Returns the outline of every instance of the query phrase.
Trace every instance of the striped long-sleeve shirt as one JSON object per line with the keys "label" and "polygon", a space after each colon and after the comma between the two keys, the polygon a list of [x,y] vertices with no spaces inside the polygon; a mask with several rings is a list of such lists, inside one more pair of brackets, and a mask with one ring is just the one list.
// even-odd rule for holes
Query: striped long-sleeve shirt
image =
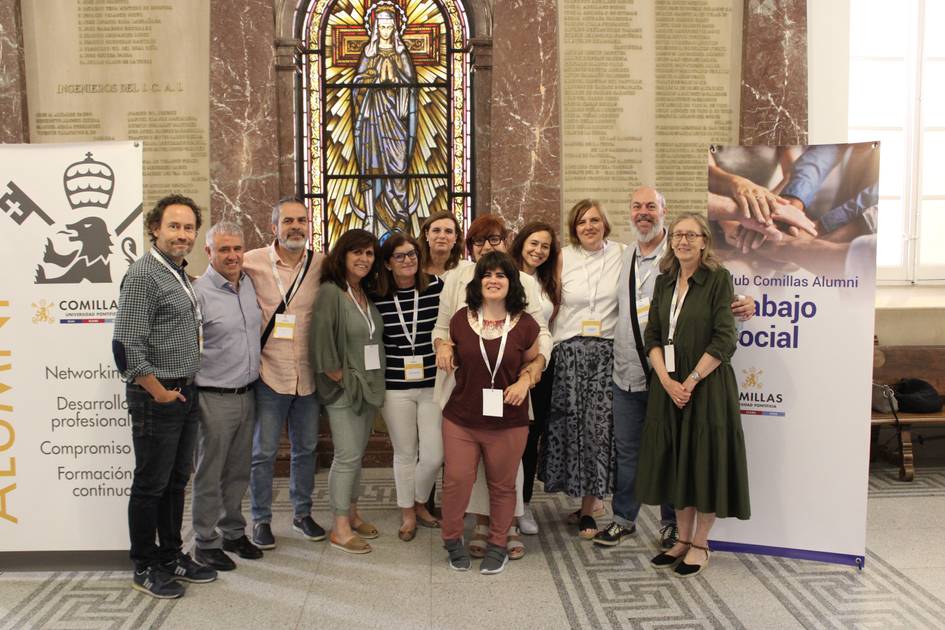
{"label": "striped long-sleeve shirt", "polygon": [[[396,293],[403,318],[402,324],[393,295],[382,297],[375,297],[374,302],[384,321],[383,340],[386,356],[386,366],[385,379],[387,389],[399,389],[430,388],[434,386],[436,373],[435,358],[431,335],[438,314],[440,293],[443,287],[443,281],[435,276],[430,276],[430,282],[425,291],[421,293],[418,300],[416,334],[415,342],[412,348],[405,331],[412,334],[414,315],[414,289],[397,289]],[[407,380],[404,368],[404,357],[414,356],[423,361],[423,380]]]}

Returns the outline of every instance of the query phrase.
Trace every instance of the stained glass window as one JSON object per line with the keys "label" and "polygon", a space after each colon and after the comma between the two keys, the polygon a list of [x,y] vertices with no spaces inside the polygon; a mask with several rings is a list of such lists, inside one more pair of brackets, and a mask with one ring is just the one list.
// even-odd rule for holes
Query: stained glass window
{"label": "stained glass window", "polygon": [[449,209],[466,226],[472,205],[469,25],[462,4],[456,0],[312,0],[301,21],[303,42],[298,129],[302,195],[311,200],[314,248],[326,249],[348,228],[365,228],[381,237],[394,230],[418,234],[421,222],[432,213]]}

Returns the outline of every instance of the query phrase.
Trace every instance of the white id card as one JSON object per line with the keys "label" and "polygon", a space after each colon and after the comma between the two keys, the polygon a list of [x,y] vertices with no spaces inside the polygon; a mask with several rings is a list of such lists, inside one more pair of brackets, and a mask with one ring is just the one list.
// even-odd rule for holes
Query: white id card
{"label": "white id card", "polygon": [[404,357],[404,364],[405,380],[412,381],[423,380],[424,376],[424,369],[422,357],[412,356]]}
{"label": "white id card", "polygon": [[368,344],[364,346],[364,356],[365,370],[376,370],[381,368],[380,361],[379,348],[379,344]]}
{"label": "white id card", "polygon": [[635,306],[636,304],[637,317],[641,331],[647,325],[651,301],[649,297],[644,297],[636,300]]}
{"label": "white id card", "polygon": [[671,344],[663,346],[664,361],[667,372],[674,372],[676,368],[675,367],[675,357],[674,346]]}
{"label": "white id card", "polygon": [[583,320],[581,323],[581,336],[594,337],[599,337],[601,334],[601,327],[602,323],[601,320]]}
{"label": "white id card", "polygon": [[277,314],[273,331],[272,336],[278,339],[293,339],[296,320],[296,316],[293,314]]}
{"label": "white id card", "polygon": [[503,398],[504,394],[502,389],[495,389],[483,388],[483,404],[482,415],[501,418],[503,417]]}

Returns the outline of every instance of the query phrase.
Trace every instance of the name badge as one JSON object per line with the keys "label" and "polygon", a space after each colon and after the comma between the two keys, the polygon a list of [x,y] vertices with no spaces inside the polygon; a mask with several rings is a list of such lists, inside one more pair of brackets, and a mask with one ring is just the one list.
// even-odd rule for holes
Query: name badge
{"label": "name badge", "polygon": [[663,346],[664,361],[667,372],[674,372],[676,368],[675,365],[675,357],[674,346],[671,344]]}
{"label": "name badge", "polygon": [[364,356],[365,370],[376,370],[381,368],[380,362],[379,345],[377,344],[369,344],[364,346]]}
{"label": "name badge", "polygon": [[286,314],[284,313],[276,315],[276,318],[272,336],[278,339],[293,339],[296,320],[296,316],[293,314]]}
{"label": "name badge", "polygon": [[649,297],[644,297],[637,300],[635,304],[636,306],[637,317],[641,330],[647,325],[651,301]]}
{"label": "name badge", "polygon": [[504,393],[502,389],[497,389],[483,388],[483,396],[482,415],[501,418],[503,417]]}
{"label": "name badge", "polygon": [[412,381],[423,380],[424,376],[424,369],[422,357],[412,356],[404,357],[404,364],[405,380]]}
{"label": "name badge", "polygon": [[581,335],[589,337],[597,337],[601,336],[601,330],[602,324],[601,320],[583,320],[581,323]]}

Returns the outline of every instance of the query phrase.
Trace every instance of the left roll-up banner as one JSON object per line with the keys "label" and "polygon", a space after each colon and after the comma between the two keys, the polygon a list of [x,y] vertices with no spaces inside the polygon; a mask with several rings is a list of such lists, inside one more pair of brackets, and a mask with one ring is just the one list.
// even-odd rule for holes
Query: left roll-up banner
{"label": "left roll-up banner", "polygon": [[128,548],[127,507],[134,465],[130,422],[123,384],[112,359],[111,342],[121,280],[130,263],[144,252],[142,220],[142,147],[131,141],[28,145],[0,145],[0,294],[0,552],[121,550]]}

